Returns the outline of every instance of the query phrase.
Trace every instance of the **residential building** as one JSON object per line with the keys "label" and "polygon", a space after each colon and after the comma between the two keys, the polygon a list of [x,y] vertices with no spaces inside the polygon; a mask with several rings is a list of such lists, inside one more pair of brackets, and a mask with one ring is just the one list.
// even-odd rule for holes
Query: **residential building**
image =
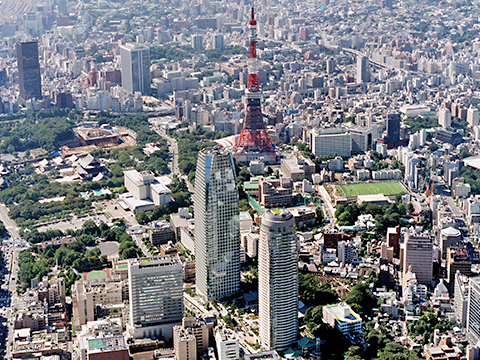
{"label": "residential building", "polygon": [[298,332],[298,250],[294,216],[287,210],[268,210],[263,214],[260,229],[259,250],[259,310],[260,338],[262,346],[269,350],[287,350],[296,339]]}
{"label": "residential building", "polygon": [[427,301],[427,293],[428,289],[426,285],[418,283],[417,279],[416,274],[409,269],[403,276],[402,283],[403,283],[402,290],[402,298],[404,305],[413,304],[414,300]]}
{"label": "residential building", "polygon": [[354,244],[352,242],[348,241],[340,241],[338,244],[338,261],[339,263],[348,264],[352,263],[357,260],[358,260],[358,251]]}
{"label": "residential building", "polygon": [[120,46],[121,64],[122,87],[130,93],[141,92],[139,93],[146,94],[150,93],[151,80],[150,69],[150,51],[148,47],[143,45],[138,44],[128,43],[128,44]]}
{"label": "residential building", "polygon": [[218,357],[218,360],[236,360],[240,359],[239,341],[235,333],[231,330],[227,328],[217,328],[216,331],[215,338]]}
{"label": "residential building", "polygon": [[473,344],[477,344],[480,339],[480,277],[474,277],[469,279],[468,309],[467,310],[466,334],[469,342]]}
{"label": "residential building", "polygon": [[169,255],[149,258],[132,259],[128,263],[128,270],[130,318],[128,330],[135,338],[148,337],[163,337],[168,341],[172,338],[174,325],[180,324],[183,317],[183,267],[178,255]]}
{"label": "residential building", "polygon": [[180,326],[174,326],[173,331],[173,343],[175,354],[175,360],[197,360],[197,352],[196,339],[193,334],[191,329]]}
{"label": "residential building", "polygon": [[429,344],[424,346],[424,352],[426,360],[440,360],[444,359],[453,360],[465,360],[467,359],[460,348],[452,343],[451,336],[447,336],[443,335],[439,341],[438,345],[434,344]]}
{"label": "residential building", "polygon": [[[341,156],[337,156],[333,159],[331,159],[327,160],[327,165],[328,169],[335,172],[344,170],[344,165],[343,158],[339,157]],[[369,174],[368,170],[367,171]]]}
{"label": "residential building", "polygon": [[480,112],[477,108],[471,107],[467,110],[467,121],[470,127],[472,128],[479,125],[480,124],[479,119]]}
{"label": "residential building", "polygon": [[149,228],[149,232],[150,240],[151,244],[155,246],[159,246],[175,240],[175,234],[169,222],[165,220],[157,221],[150,223]]}
{"label": "residential building", "polygon": [[359,336],[362,332],[362,321],[361,317],[350,308],[350,306],[342,302],[337,304],[327,305],[323,307],[323,321],[333,327],[339,330],[343,336]]}
{"label": "residential building", "polygon": [[122,304],[125,299],[125,284],[121,281],[115,281],[111,278],[105,278],[107,279],[83,280],[78,280],[72,288],[73,312],[73,325],[76,331],[80,331],[78,330],[89,321],[94,321],[97,307],[107,305]]}
{"label": "residential building", "polygon": [[223,50],[224,48],[224,35],[219,33],[213,35],[213,41],[212,46],[213,44],[213,49]]}
{"label": "residential building", "polygon": [[258,197],[259,201],[263,206],[267,208],[272,207],[282,207],[289,206],[293,205],[294,200],[293,195],[293,181],[289,178],[282,178],[278,179],[272,178],[263,178],[258,181],[258,191],[259,195]]}
{"label": "residential building", "polygon": [[469,285],[469,277],[465,276],[458,271],[455,273],[454,296],[454,311],[456,320],[459,325],[463,327],[466,325],[468,307]]}
{"label": "residential building", "polygon": [[185,317],[182,321],[182,326],[184,329],[188,329],[189,333],[193,334],[195,338],[196,347],[197,351],[197,358],[201,358],[207,351],[210,346],[210,334],[213,330],[214,322],[207,322],[205,319],[192,317]]}
{"label": "residential building", "polygon": [[453,227],[449,226],[451,227],[447,227],[440,230],[440,235],[439,244],[441,252],[442,258],[445,258],[447,255],[447,249],[462,242],[462,236],[461,232],[457,229]]}
{"label": "residential building", "polygon": [[472,275],[471,267],[471,263],[466,247],[461,245],[456,245],[447,249],[447,265],[446,263],[447,271],[447,277],[449,281],[450,285],[454,282],[457,271],[468,277]]}
{"label": "residential building", "polygon": [[239,219],[239,199],[233,155],[228,151],[216,147],[200,151],[198,157],[195,180],[194,208],[195,220],[196,289],[197,293],[206,299],[213,299],[218,300],[233,295],[239,291],[240,281],[240,242]]}
{"label": "residential building", "polygon": [[418,233],[413,229],[409,229],[405,234],[405,243],[404,241],[405,248],[403,256],[403,270],[404,274],[409,270],[416,274],[416,277],[419,283],[427,286],[431,286],[433,273],[433,244],[430,237],[427,233]]}
{"label": "residential building", "polygon": [[370,82],[369,57],[365,56],[358,56],[357,59],[356,80],[357,84]]}
{"label": "residential building", "polygon": [[203,36],[198,34],[196,35],[192,35],[191,39],[192,43],[192,45],[191,45],[194,50],[202,50],[203,48]]}
{"label": "residential building", "polygon": [[451,114],[450,110],[442,107],[442,108],[439,109],[438,116],[438,121],[441,126],[446,129],[450,127],[451,127]]}
{"label": "residential building", "polygon": [[37,39],[32,41],[21,41],[16,43],[17,62],[18,70],[18,78],[20,94],[19,97],[24,102],[30,99],[40,100],[42,97],[42,89],[40,68],[39,61],[38,43]]}

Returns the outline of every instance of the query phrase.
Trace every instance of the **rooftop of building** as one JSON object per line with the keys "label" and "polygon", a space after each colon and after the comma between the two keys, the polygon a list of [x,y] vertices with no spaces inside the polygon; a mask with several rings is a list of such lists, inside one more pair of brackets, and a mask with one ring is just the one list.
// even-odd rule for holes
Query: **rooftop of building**
{"label": "rooftop of building", "polygon": [[262,225],[270,227],[283,227],[291,225],[289,224],[294,224],[294,216],[289,210],[285,209],[268,209],[262,216]]}
{"label": "rooftop of building", "polygon": [[326,305],[325,307],[338,321],[345,322],[350,322],[361,321],[361,317],[350,308],[350,306],[344,303],[336,303],[338,304]]}
{"label": "rooftop of building", "polygon": [[148,257],[142,258],[133,259],[129,261],[129,265],[133,266],[137,266],[141,268],[154,267],[162,267],[176,265],[181,265],[180,259],[177,254],[173,254],[169,255],[158,256],[147,258]]}

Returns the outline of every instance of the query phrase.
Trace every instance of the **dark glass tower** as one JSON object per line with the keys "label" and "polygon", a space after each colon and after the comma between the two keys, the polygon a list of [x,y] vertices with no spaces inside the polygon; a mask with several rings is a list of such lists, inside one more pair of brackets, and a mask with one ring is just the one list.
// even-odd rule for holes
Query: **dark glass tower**
{"label": "dark glass tower", "polygon": [[21,41],[16,43],[17,60],[19,76],[20,98],[24,101],[34,98],[38,99],[42,98],[41,80],[38,49],[38,43],[35,39],[34,41]]}

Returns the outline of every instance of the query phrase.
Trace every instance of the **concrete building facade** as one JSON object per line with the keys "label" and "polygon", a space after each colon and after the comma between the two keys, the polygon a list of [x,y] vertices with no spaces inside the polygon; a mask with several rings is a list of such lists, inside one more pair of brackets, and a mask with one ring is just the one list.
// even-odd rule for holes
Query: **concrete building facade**
{"label": "concrete building facade", "polygon": [[262,346],[270,350],[285,350],[296,340],[298,329],[298,251],[294,216],[287,210],[267,210],[263,215],[260,229],[259,250],[259,311],[260,337]]}
{"label": "concrete building facade", "polygon": [[129,43],[120,47],[122,78],[122,87],[130,93],[141,92],[142,94],[146,94],[150,92],[151,75],[150,74],[150,51],[148,47],[143,45]]}
{"label": "concrete building facade", "polygon": [[417,234],[413,229],[409,229],[405,235],[405,252],[403,258],[403,270],[404,274],[410,269],[416,276],[418,283],[431,286],[433,271],[433,244],[430,237],[424,234]]}
{"label": "concrete building facade", "polygon": [[128,262],[129,301],[130,311],[129,328],[134,337],[158,337],[162,336],[168,341],[172,338],[173,326],[181,323],[184,309],[183,298],[183,266],[177,254],[150,258],[133,259]]}

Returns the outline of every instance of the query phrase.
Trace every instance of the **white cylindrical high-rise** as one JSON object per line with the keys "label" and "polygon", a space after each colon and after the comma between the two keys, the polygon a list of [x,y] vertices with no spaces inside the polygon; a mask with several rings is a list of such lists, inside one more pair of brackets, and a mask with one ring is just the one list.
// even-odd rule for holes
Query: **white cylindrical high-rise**
{"label": "white cylindrical high-rise", "polygon": [[260,337],[262,346],[270,350],[286,350],[296,339],[298,331],[298,252],[294,217],[288,210],[280,209],[276,210],[268,210],[263,214],[262,219],[258,251],[259,273],[259,311]]}

